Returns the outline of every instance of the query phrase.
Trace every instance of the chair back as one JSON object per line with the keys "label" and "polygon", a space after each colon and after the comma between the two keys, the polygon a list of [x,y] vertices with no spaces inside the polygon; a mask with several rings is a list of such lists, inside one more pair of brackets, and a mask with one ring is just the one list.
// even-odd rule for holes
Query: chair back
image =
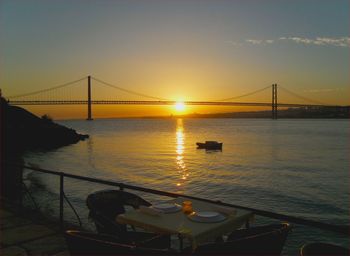
{"label": "chair back", "polygon": [[120,254],[130,254],[134,247],[134,246],[122,243],[118,243],[118,239],[110,236],[91,233],[79,231],[71,230],[65,231],[65,237],[70,255],[74,256],[75,255],[97,255]]}
{"label": "chair back", "polygon": [[335,245],[327,243],[317,242],[319,243],[312,243],[306,244],[301,248],[300,253],[301,256],[323,256],[321,255],[327,256],[325,255],[332,256],[346,256],[350,255],[350,253],[349,249],[344,248],[337,245]]}
{"label": "chair back", "polygon": [[291,229],[291,226],[287,223],[277,225],[271,225],[246,229],[238,230],[230,234],[226,242],[218,243],[211,243],[200,246],[196,249],[196,254],[219,254],[242,255],[280,255],[288,233]]}
{"label": "chair back", "polygon": [[89,215],[94,221],[97,229],[99,233],[113,234],[117,233],[121,234],[126,232],[126,226],[116,223],[115,219],[117,215],[125,213],[125,206],[130,206],[136,209],[142,205],[146,206],[150,206],[151,204],[145,200],[138,196],[134,194],[120,190],[102,190],[91,194],[88,196],[86,202],[89,209]]}
{"label": "chair back", "polygon": [[136,246],[132,244],[125,243],[118,238],[112,236],[86,232],[74,230],[68,230],[65,232],[65,236],[69,252],[71,256],[80,255],[130,255],[141,254],[145,255],[156,254],[169,255],[175,253],[165,249],[160,249],[145,247]]}

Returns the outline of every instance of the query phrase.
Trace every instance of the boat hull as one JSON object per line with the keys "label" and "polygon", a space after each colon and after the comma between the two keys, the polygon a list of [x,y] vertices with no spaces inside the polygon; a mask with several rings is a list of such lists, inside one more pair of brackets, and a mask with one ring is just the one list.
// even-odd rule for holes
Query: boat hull
{"label": "boat hull", "polygon": [[197,143],[197,147],[198,149],[215,150],[222,150],[222,144],[224,143],[203,143],[197,142],[196,145]]}

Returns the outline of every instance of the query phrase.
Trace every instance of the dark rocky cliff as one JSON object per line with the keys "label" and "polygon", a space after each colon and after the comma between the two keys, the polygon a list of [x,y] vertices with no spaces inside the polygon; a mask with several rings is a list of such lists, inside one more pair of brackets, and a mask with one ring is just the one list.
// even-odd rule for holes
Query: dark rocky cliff
{"label": "dark rocky cliff", "polygon": [[1,99],[1,143],[5,152],[11,152],[13,151],[18,152],[23,150],[42,149],[51,149],[75,143],[88,137],[89,136],[79,134],[74,130],[55,123],[49,119],[40,118],[36,116],[24,109],[19,107],[9,105],[2,97]]}
{"label": "dark rocky cliff", "polygon": [[19,107],[9,105],[5,99],[0,96],[0,141],[1,145],[0,152],[0,165],[1,195],[13,199],[21,195],[21,189],[22,169],[12,164],[23,164],[22,155],[26,150],[48,150],[75,143],[88,137],[88,135],[79,134],[74,130],[55,123],[51,120],[47,118],[40,118],[36,116],[24,109]]}

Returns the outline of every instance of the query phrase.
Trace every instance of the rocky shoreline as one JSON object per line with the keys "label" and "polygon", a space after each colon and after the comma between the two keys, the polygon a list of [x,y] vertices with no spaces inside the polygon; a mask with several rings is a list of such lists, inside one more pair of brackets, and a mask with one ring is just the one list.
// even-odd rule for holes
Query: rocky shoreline
{"label": "rocky shoreline", "polygon": [[1,131],[0,136],[1,145],[0,152],[0,159],[1,163],[0,168],[1,192],[1,196],[13,198],[19,196],[21,189],[22,170],[16,166],[12,166],[12,164],[23,164],[22,156],[25,151],[32,150],[40,150],[45,151],[76,143],[89,137],[89,135],[76,133],[76,131],[56,123],[46,116],[41,118],[20,107],[10,105],[2,96],[0,99],[0,127]]}
{"label": "rocky shoreline", "polygon": [[88,135],[79,134],[74,130],[58,124],[47,118],[42,118],[38,117],[24,109],[16,106],[12,106],[7,103],[5,99],[1,98],[1,133],[2,145],[6,151],[15,151],[39,149],[50,149],[76,143],[81,140],[88,138]]}

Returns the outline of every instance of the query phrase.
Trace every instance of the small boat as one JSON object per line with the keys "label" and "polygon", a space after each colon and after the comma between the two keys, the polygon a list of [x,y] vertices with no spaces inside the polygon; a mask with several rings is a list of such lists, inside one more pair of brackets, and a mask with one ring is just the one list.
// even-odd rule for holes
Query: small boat
{"label": "small boat", "polygon": [[197,142],[196,145],[197,143],[197,147],[198,149],[215,150],[221,150],[222,148],[222,144],[224,143],[220,143],[216,141],[205,141],[205,143],[203,143]]}

